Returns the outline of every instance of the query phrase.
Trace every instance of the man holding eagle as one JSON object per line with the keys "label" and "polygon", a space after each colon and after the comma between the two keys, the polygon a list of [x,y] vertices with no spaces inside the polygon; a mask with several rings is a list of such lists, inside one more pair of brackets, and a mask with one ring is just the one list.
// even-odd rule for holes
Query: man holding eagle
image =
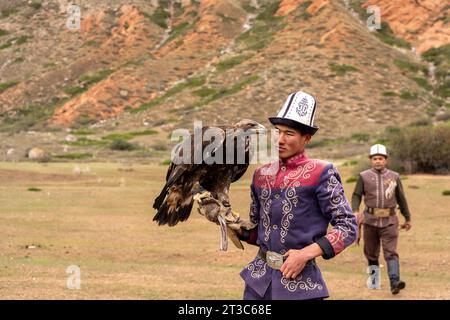
{"label": "man holding eagle", "polygon": [[[254,171],[251,187],[250,221],[245,221],[232,211],[226,196],[230,183],[239,179],[248,164],[234,165],[218,165],[222,167],[229,166],[224,175],[228,180],[220,188],[216,186],[219,176],[204,178],[204,164],[198,164],[194,171],[198,183],[192,189],[193,196],[186,193],[184,197],[176,199],[171,193],[180,188],[176,183],[186,183],[186,178],[182,178],[179,182],[175,182],[174,177],[182,177],[187,168],[170,167],[163,191],[153,206],[158,210],[154,220],[161,224],[170,224],[187,219],[186,214],[181,214],[178,218],[171,217],[180,205],[186,206],[190,211],[194,197],[199,203],[200,211],[210,220],[225,226],[234,243],[233,235],[241,240],[260,248],[256,257],[239,273],[245,282],[244,299],[268,300],[273,299],[322,299],[329,296],[326,286],[319,269],[315,262],[315,258],[321,256],[325,259],[333,258],[356,240],[358,231],[355,217],[345,196],[339,173],[333,164],[320,160],[307,158],[304,148],[318,129],[314,124],[316,105],[314,97],[301,91],[290,94],[277,116],[268,119],[278,131],[278,143],[279,159],[274,163],[267,164]],[[248,140],[224,134],[225,138],[241,141],[245,145]],[[256,126],[245,121],[243,129],[250,130]],[[201,207],[213,204],[209,211]],[[332,224],[332,229],[327,233],[328,224]]]}

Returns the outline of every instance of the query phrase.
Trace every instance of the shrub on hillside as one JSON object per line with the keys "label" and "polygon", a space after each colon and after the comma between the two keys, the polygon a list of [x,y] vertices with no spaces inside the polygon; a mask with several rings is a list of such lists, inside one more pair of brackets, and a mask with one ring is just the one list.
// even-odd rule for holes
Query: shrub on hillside
{"label": "shrub on hillside", "polygon": [[129,151],[137,149],[137,146],[134,144],[128,142],[128,141],[120,139],[116,139],[118,140],[115,140],[111,143],[110,148],[113,150],[125,151]]}
{"label": "shrub on hillside", "polygon": [[400,129],[397,133],[391,134],[388,138],[388,148],[390,151],[391,157],[390,161],[399,165],[398,170],[408,173],[412,173],[421,172],[425,173],[446,174],[450,174],[450,127],[445,125],[433,126],[409,127]]}

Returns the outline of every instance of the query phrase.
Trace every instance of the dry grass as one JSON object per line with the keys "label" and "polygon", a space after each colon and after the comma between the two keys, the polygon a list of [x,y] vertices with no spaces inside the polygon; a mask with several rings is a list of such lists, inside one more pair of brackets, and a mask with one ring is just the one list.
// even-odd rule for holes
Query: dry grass
{"label": "dry grass", "polygon": [[[194,211],[190,220],[173,228],[159,227],[151,220],[153,215],[152,202],[163,182],[166,166],[127,165],[104,163],[78,165],[82,169],[89,166],[90,172],[79,175],[74,174],[75,163],[44,164],[18,163],[0,163],[0,297],[7,299],[241,299],[243,286],[238,272],[256,255],[256,247],[246,246],[246,251],[239,251],[233,247],[227,253],[219,252],[219,229]],[[413,175],[404,182],[413,217],[413,229],[407,233],[402,231],[399,245],[402,275],[408,286],[396,299],[450,299],[450,257],[447,251],[450,245],[448,199],[442,195],[442,190],[450,189],[450,177]],[[382,291],[368,291],[365,286],[366,276],[362,247],[353,246],[331,261],[318,260],[327,282],[332,299],[393,299],[388,290],[386,268],[382,268],[383,274]],[[231,197],[234,207],[246,218],[249,204],[249,184],[252,170],[243,179],[233,185]],[[66,286],[67,277],[66,268],[71,265],[79,265],[81,269],[81,290],[69,290]],[[350,175],[351,167],[341,167],[344,182]],[[41,188],[42,192],[28,192],[29,187]],[[351,195],[353,185],[346,185],[347,196]]]}

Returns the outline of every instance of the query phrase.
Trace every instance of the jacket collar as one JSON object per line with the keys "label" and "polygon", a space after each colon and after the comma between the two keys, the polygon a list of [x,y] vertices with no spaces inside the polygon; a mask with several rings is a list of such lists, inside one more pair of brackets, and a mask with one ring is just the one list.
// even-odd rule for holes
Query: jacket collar
{"label": "jacket collar", "polygon": [[308,159],[306,155],[304,149],[303,151],[287,159],[280,159],[279,161],[280,165],[289,166],[295,166],[299,164],[301,162],[303,162]]}
{"label": "jacket collar", "polygon": [[373,172],[377,174],[384,174],[388,171],[387,170],[385,167],[383,170],[379,171],[373,168],[371,169],[372,171]]}

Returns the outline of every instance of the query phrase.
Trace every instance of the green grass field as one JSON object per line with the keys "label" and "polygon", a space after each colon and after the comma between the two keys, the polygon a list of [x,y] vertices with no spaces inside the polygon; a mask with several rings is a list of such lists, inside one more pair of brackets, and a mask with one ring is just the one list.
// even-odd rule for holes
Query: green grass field
{"label": "green grass field", "polygon": [[[244,285],[238,273],[256,254],[258,248],[247,245],[243,252],[231,246],[228,252],[219,252],[219,229],[194,210],[189,220],[172,228],[157,226],[152,220],[153,214],[152,203],[163,184],[167,167],[155,165],[130,165],[115,163],[47,163],[0,163],[0,297],[4,299],[241,299]],[[450,196],[442,196],[442,191],[450,189],[450,176],[411,175],[403,181],[412,214],[413,229],[409,232],[401,231],[399,246],[402,276],[408,287],[395,297],[389,293],[386,267],[382,268],[382,290],[367,290],[366,285],[366,265],[361,246],[353,245],[332,260],[317,259],[333,299],[450,299]],[[255,167],[251,167],[243,179],[231,186],[231,201],[234,207],[244,218],[248,217],[250,177]],[[67,266],[78,265],[81,271],[81,289],[67,289]],[[351,175],[349,167],[340,167],[343,182]],[[346,193],[349,198],[355,184],[345,184]],[[90,171],[79,174],[73,173],[76,166],[82,171]]]}

